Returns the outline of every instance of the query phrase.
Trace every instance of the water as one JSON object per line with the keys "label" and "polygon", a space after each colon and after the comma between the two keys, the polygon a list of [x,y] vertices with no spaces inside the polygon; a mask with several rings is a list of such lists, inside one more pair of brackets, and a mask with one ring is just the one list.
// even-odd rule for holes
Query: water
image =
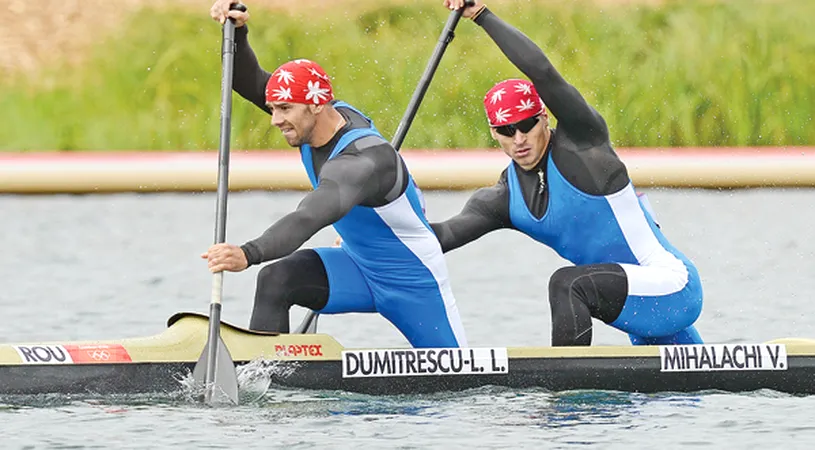
{"label": "water", "polygon": [[[815,397],[800,397],[768,392],[735,395],[718,393],[648,395],[593,391],[560,393],[486,388],[462,393],[398,397],[374,397],[338,392],[317,392],[271,389],[266,395],[235,408],[211,408],[177,397],[29,397],[0,399],[0,443],[3,448],[383,448],[563,448],[567,447],[632,448],[703,446],[714,448],[811,447],[815,441]],[[0,273],[4,273],[0,301],[5,320],[0,333],[0,342],[125,338],[160,333],[168,317],[178,311],[207,311],[211,277],[199,255],[213,241],[215,195],[195,194],[64,196],[0,196]],[[815,190],[646,190],[669,239],[696,262],[703,279],[706,303],[697,327],[708,342],[753,342],[785,337],[815,337],[815,315],[809,314],[810,299],[815,289]],[[549,345],[549,315],[546,295],[548,276],[564,263],[553,252],[512,231],[498,231],[448,254],[449,270],[471,346]],[[238,244],[255,237],[278,217],[294,209],[304,193],[254,193],[230,195],[227,240]],[[392,326],[375,315],[321,316],[319,330],[333,335],[346,347],[408,345]],[[225,277],[223,319],[242,325],[248,324],[257,268]],[[469,192],[427,192],[429,219],[441,220],[459,211]],[[596,345],[628,345],[626,335],[600,324],[594,329]],[[306,246],[330,245],[335,235],[331,229],[320,232]],[[293,324],[304,314],[294,310]]]}

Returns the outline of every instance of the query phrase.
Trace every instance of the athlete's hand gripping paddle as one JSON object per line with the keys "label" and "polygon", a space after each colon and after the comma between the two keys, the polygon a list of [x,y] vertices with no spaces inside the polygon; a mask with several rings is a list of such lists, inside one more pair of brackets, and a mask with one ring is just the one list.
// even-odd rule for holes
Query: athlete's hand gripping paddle
{"label": "athlete's hand gripping paddle", "polygon": [[[203,400],[208,404],[217,403],[225,399],[234,404],[238,404],[238,386],[236,370],[231,356],[220,335],[221,300],[223,289],[223,271],[213,274],[208,333],[206,344],[201,355],[194,368],[193,375],[194,381],[204,386]],[[222,61],[220,139],[216,211],[215,244],[225,243],[228,184],[233,74],[235,23],[234,19],[228,18],[223,24]],[[229,9],[246,11],[246,7],[241,4],[233,4]]]}
{"label": "athlete's hand gripping paddle", "polygon": [[[426,92],[443,55],[448,45],[454,38],[454,31],[466,7],[473,6],[475,2],[471,0],[466,0],[463,7],[451,12],[432,55],[407,107],[406,111],[398,126],[392,142],[393,146],[398,152],[401,146]],[[313,311],[309,310],[300,325],[295,329],[294,333],[316,333],[318,314]]]}

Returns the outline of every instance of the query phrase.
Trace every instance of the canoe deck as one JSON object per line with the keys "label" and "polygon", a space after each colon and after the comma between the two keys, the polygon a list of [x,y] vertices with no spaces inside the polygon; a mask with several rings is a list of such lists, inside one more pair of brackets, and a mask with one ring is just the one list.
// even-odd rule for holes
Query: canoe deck
{"label": "canoe deck", "polygon": [[[766,389],[795,394],[815,394],[815,339],[782,339],[766,343],[746,344],[709,344],[697,346],[640,346],[550,347],[441,349],[344,349],[333,337],[322,334],[275,334],[255,332],[222,322],[221,335],[237,365],[262,360],[274,365],[272,384],[291,388],[337,390],[380,395],[413,394],[463,390],[491,385],[513,388],[542,388],[554,391],[588,389],[636,392],[690,392],[710,390],[745,392]],[[0,394],[83,394],[170,393],[181,389],[180,380],[192,370],[206,342],[208,317],[195,313],[179,313],[169,319],[167,329],[155,336],[106,341],[0,344]]]}

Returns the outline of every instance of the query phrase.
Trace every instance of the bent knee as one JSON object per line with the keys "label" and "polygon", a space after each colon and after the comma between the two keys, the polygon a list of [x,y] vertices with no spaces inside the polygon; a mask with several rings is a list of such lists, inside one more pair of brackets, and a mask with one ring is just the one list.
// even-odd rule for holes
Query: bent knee
{"label": "bent knee", "polygon": [[556,270],[549,279],[549,288],[550,296],[553,294],[567,293],[571,288],[575,279],[579,276],[580,271],[577,267],[573,267],[563,267]]}
{"label": "bent knee", "polygon": [[257,276],[257,283],[256,287],[260,297],[270,301],[284,301],[285,293],[292,289],[295,279],[296,272],[290,263],[283,259],[267,265],[260,269]]}

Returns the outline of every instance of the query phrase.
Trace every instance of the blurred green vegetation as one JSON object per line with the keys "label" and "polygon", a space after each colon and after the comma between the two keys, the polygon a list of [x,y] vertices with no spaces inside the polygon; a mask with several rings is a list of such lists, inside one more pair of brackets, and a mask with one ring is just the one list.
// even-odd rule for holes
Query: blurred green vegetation
{"label": "blurred green vegetation", "polygon": [[[538,42],[562,74],[606,117],[615,146],[815,145],[815,81],[815,0],[731,1],[680,0],[657,6],[633,5],[599,8],[576,2],[550,3],[532,6],[526,1],[494,8],[496,13]],[[162,10],[141,10],[111,37],[101,38],[78,68],[57,62],[37,73],[6,80],[0,88],[0,150],[189,150],[218,148],[220,85],[220,27],[199,12],[162,6]],[[436,5],[381,6],[358,13],[330,11],[323,16],[287,16],[258,9],[252,11],[249,39],[263,67],[270,71],[286,60],[302,57],[317,60],[333,78],[336,96],[366,111],[389,139],[393,134],[435,46],[449,12]],[[480,102],[485,91],[502,78],[521,76],[479,27],[462,20],[405,140],[403,148],[493,147]],[[233,149],[288,148],[278,131],[269,125],[269,116],[235,94],[233,112]]]}

